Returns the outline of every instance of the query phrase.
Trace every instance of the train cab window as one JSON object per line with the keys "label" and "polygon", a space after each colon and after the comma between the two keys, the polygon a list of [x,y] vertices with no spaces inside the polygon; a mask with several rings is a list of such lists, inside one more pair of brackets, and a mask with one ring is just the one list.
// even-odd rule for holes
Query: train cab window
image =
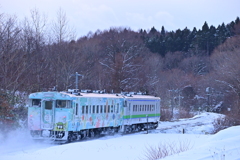
{"label": "train cab window", "polygon": [[40,107],[41,105],[41,99],[32,99],[32,106],[36,107]]}

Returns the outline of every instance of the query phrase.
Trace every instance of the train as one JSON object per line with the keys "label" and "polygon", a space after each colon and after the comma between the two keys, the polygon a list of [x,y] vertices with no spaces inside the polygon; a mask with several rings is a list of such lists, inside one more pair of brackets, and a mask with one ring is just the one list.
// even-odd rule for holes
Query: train
{"label": "train", "polygon": [[68,89],[70,90],[60,92],[56,91],[37,92],[29,94],[28,111],[28,128],[33,139],[37,139],[69,142],[83,139],[87,137],[94,137],[106,134],[123,133],[128,133],[157,128],[160,120],[160,97],[153,96],[138,92],[107,93],[103,91],[80,90],[76,89]]}

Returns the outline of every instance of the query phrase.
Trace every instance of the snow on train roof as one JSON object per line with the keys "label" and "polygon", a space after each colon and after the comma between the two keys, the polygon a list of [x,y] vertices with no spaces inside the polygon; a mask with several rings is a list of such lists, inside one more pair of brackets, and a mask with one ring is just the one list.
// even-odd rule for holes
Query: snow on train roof
{"label": "snow on train roof", "polygon": [[92,93],[85,92],[87,93],[79,92],[67,92],[65,91],[61,92],[51,91],[49,92],[41,92],[31,93],[29,96],[29,98],[38,98],[49,97],[53,97],[57,98],[58,97],[63,97],[60,95],[65,95],[65,98],[69,97],[97,97],[102,98],[100,97],[111,98],[117,98],[134,99],[140,99],[149,98],[158,100],[161,98],[150,95],[148,95],[133,93],[94,93],[90,92]]}
{"label": "snow on train roof", "polygon": [[66,94],[72,97],[97,97],[101,98],[99,97],[114,98],[128,98],[130,99],[135,98],[139,99],[144,98],[150,98],[159,99],[161,98],[157,97],[149,95],[145,95],[131,94],[126,94],[126,95],[118,93],[81,93],[83,92],[79,93],[81,95],[79,95],[73,93],[61,92],[62,94]]}

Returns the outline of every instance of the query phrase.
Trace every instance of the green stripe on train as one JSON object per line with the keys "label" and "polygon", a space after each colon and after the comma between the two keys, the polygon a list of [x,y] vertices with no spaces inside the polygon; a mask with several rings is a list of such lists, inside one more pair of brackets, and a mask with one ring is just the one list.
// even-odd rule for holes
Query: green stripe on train
{"label": "green stripe on train", "polygon": [[148,117],[160,117],[160,114],[142,114],[140,115],[129,115],[123,116],[124,119],[137,118],[146,118],[146,115],[148,115]]}

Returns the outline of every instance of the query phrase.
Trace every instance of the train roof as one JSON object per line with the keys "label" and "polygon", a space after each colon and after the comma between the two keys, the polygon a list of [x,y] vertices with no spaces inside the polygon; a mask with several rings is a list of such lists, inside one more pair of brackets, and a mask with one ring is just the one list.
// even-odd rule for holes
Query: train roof
{"label": "train roof", "polygon": [[29,96],[30,99],[35,99],[33,98],[39,99],[46,98],[50,98],[59,99],[57,98],[66,99],[73,99],[81,97],[89,97],[108,98],[117,98],[134,99],[140,99],[149,98],[158,100],[161,98],[150,95],[146,95],[138,93],[132,93],[134,92],[128,93],[92,93],[84,92],[86,93],[78,92],[68,92],[62,91],[64,92],[49,91],[51,92],[41,92],[31,93]]}

